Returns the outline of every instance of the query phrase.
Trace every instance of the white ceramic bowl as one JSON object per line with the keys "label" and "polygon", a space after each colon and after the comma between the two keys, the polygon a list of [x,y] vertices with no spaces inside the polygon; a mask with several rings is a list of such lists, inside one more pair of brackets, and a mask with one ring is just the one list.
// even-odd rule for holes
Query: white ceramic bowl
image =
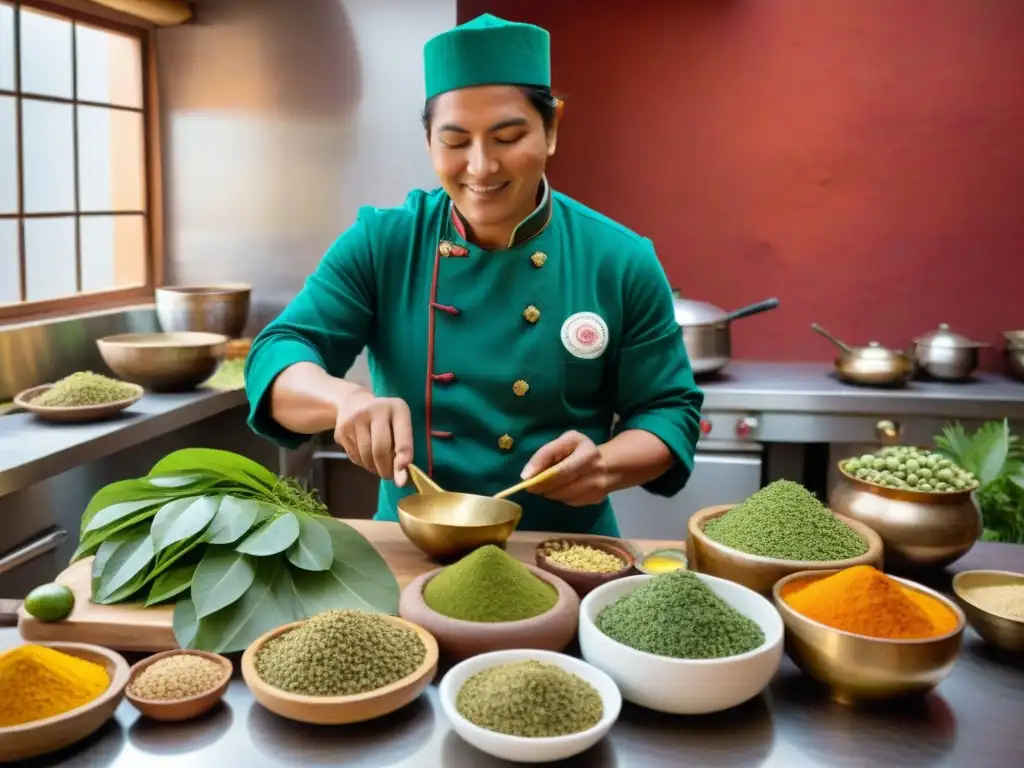
{"label": "white ceramic bowl", "polygon": [[[483,752],[506,760],[533,763],[547,762],[565,759],[586,751],[605,736],[619,716],[623,697],[614,681],[607,674],[580,660],[560,653],[531,649],[518,649],[489,652],[472,657],[451,668],[441,681],[439,688],[440,703],[455,732],[467,742]],[[601,696],[604,711],[602,718],[595,726],[583,732],[557,737],[533,738],[512,736],[488,730],[471,723],[459,714],[456,708],[457,695],[464,683],[473,675],[490,667],[529,660],[534,660],[556,665],[588,682]]]}
{"label": "white ceramic bowl", "polygon": [[646,708],[673,714],[706,714],[732,708],[758,695],[767,685],[779,668],[783,652],[784,625],[776,608],[765,598],[745,586],[697,572],[698,577],[726,602],[759,625],[764,632],[765,642],[757,649],[733,657],[695,660],[669,658],[636,650],[608,637],[596,627],[596,618],[602,609],[656,577],[649,575],[632,576],[602,585],[586,596],[581,604],[579,635],[581,654],[586,661],[607,673],[620,688],[623,698]]}

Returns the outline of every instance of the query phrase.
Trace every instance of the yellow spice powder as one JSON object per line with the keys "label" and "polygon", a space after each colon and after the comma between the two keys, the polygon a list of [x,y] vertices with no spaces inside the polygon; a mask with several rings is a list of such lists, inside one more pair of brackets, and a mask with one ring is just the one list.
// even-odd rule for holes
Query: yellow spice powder
{"label": "yellow spice powder", "polygon": [[10,727],[63,714],[90,702],[104,692],[110,684],[109,676],[104,666],[43,646],[30,644],[17,647],[0,655],[0,727]]}

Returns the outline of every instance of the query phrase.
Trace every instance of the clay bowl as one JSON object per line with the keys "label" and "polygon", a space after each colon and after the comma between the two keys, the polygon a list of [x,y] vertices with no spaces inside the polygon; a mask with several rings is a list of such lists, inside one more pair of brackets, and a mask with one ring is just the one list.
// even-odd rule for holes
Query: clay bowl
{"label": "clay bowl", "polygon": [[931,492],[909,491],[874,485],[847,473],[839,462],[840,479],[830,495],[829,505],[836,513],[863,523],[877,531],[884,544],[887,567],[898,570],[939,569],[959,559],[971,549],[982,533],[982,520],[971,489],[953,492]]}
{"label": "clay bowl", "polygon": [[361,722],[387,715],[407,705],[417,698],[435,677],[438,661],[438,646],[434,637],[422,627],[399,618],[380,614],[395,625],[416,631],[426,649],[426,655],[420,667],[408,676],[378,690],[347,696],[318,697],[290,693],[265,682],[258,676],[255,666],[255,656],[262,646],[271,639],[301,625],[301,621],[284,625],[266,633],[253,642],[243,654],[241,663],[243,678],[256,700],[270,711],[284,718],[311,724],[337,725]]}
{"label": "clay bowl", "polygon": [[33,400],[52,388],[53,384],[45,384],[22,391],[13,400],[16,406],[45,420],[60,423],[88,422],[106,419],[133,405],[141,399],[144,393],[143,388],[137,385],[130,385],[137,391],[134,395],[125,399],[105,404],[64,407],[50,407],[33,404]]}
{"label": "clay bowl", "polygon": [[777,580],[796,572],[840,569],[863,564],[871,565],[879,570],[883,570],[883,548],[882,541],[878,534],[864,523],[839,515],[835,515],[862,537],[868,544],[868,551],[861,556],[837,561],[814,561],[780,560],[745,553],[714,542],[704,534],[703,529],[707,521],[720,516],[736,505],[720,505],[703,509],[693,514],[688,523],[687,553],[691,570],[716,576],[736,582],[765,595],[769,594]]}
{"label": "clay bowl", "polygon": [[524,564],[533,574],[554,587],[558,593],[557,602],[548,612],[534,618],[508,622],[473,622],[450,618],[431,609],[422,598],[425,585],[444,569],[439,568],[419,576],[405,587],[400,595],[399,615],[408,621],[421,625],[435,636],[442,652],[448,661],[460,661],[485,652],[520,648],[556,651],[562,651],[573,641],[577,629],[580,600],[573,588],[559,577],[535,566]]}
{"label": "clay bowl", "polygon": [[[174,722],[192,719],[208,711],[218,703],[227,689],[231,679],[233,668],[229,659],[218,654],[196,650],[170,650],[153,655],[138,662],[132,666],[128,686],[125,692],[126,698],[145,716],[154,720]],[[135,679],[147,668],[161,659],[183,654],[189,654],[202,657],[219,665],[222,671],[221,679],[211,690],[186,698],[175,700],[159,700],[143,698],[132,693],[131,687]]]}
{"label": "clay bowl", "polygon": [[951,671],[960,650],[966,620],[963,612],[953,601],[938,593],[908,580],[890,576],[905,586],[936,599],[948,608],[958,619],[956,628],[947,634],[935,638],[903,640],[879,639],[838,630],[816,622],[793,610],[781,597],[782,591],[788,582],[809,577],[823,578],[836,573],[841,569],[809,571],[787,575],[773,587],[772,597],[785,625],[785,649],[797,667],[829,688],[833,699],[841,703],[850,703],[858,699],[884,699],[920,695],[936,687]]}
{"label": "clay bowl", "polygon": [[[571,586],[581,598],[600,585],[634,573],[634,558],[626,549],[606,542],[582,537],[574,538],[556,538],[543,541],[535,549],[535,560],[538,567],[559,577]],[[606,552],[618,558],[623,562],[623,566],[615,572],[601,573],[589,572],[562,566],[548,559],[547,555],[551,552],[566,549],[574,545],[583,545]]]}
{"label": "clay bowl", "polygon": [[971,594],[973,590],[988,586],[1016,585],[1024,590],[1024,574],[994,570],[974,570],[957,573],[952,582],[952,589],[972,628],[988,643],[1003,650],[1024,654],[1024,620],[997,614],[986,608]]}
{"label": "clay bowl", "polygon": [[523,511],[519,504],[506,500],[474,495],[442,491],[409,495],[400,499],[397,505],[397,516],[402,531],[415,546],[435,561],[447,563],[489,543],[503,548],[518,524]]}
{"label": "clay bowl", "polygon": [[38,644],[102,665],[110,676],[110,684],[105,692],[89,703],[60,715],[16,726],[0,727],[0,762],[14,762],[48,754],[69,746],[89,736],[102,727],[113,714],[123,698],[124,690],[129,678],[129,665],[123,657],[115,652],[99,646],[79,643],[61,642],[47,642]]}

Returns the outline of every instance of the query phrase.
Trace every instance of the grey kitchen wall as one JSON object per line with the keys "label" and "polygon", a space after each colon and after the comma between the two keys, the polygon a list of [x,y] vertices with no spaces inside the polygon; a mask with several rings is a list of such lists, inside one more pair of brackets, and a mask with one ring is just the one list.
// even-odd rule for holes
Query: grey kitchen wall
{"label": "grey kitchen wall", "polygon": [[409,189],[436,187],[419,120],[423,97],[422,46],[428,38],[456,24],[456,0],[200,0],[193,23],[159,31],[157,44],[160,78],[167,228],[168,283],[249,282],[254,286],[251,332],[263,325],[293,297],[335,237],[353,221],[359,205],[400,205]]}

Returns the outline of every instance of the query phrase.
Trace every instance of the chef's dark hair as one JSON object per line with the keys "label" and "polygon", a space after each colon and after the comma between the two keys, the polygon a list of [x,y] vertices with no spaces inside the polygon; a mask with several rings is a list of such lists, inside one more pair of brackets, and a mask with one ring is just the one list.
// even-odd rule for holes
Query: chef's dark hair
{"label": "chef's dark hair", "polygon": [[[553,127],[558,100],[552,93],[550,88],[538,86],[518,86],[530,103],[536,110],[540,114],[545,130],[549,130]],[[421,117],[422,123],[429,136],[430,127],[437,96],[435,96],[425,102]]]}

